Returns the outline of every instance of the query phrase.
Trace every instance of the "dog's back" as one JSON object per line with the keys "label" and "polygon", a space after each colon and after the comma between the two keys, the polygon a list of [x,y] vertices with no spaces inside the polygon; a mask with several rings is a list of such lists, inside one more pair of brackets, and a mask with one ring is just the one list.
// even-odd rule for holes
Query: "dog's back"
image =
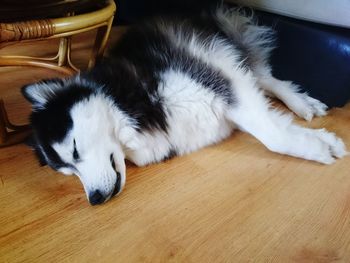
{"label": "dog's back", "polygon": [[144,145],[144,149],[130,152],[128,157],[134,162],[141,165],[162,160],[170,155],[187,153],[209,144],[215,143],[226,137],[231,133],[233,126],[225,117],[226,108],[237,103],[231,77],[239,70],[240,74],[249,69],[261,69],[269,71],[266,61],[266,57],[271,48],[271,30],[255,26],[251,18],[245,16],[237,10],[231,10],[217,9],[214,13],[190,18],[172,18],[164,19],[158,18],[134,27],[127,31],[120,41],[110,50],[108,59],[90,72],[84,77],[103,83],[106,87],[105,92],[116,100],[120,109],[136,120],[138,127],[142,132],[138,144]]}
{"label": "dog's back", "polygon": [[68,79],[43,81],[23,88],[23,93],[33,106],[32,120],[35,148],[44,161],[60,172],[77,174],[81,180],[92,204],[102,203],[121,191],[125,183],[126,171],[124,159],[128,159],[138,165],[144,165],[166,159],[175,155],[181,155],[220,141],[230,135],[235,126],[253,135],[272,151],[329,164],[346,154],[344,143],[333,134],[323,130],[306,129],[293,124],[291,116],[270,109],[268,101],[264,96],[264,92],[280,99],[299,116],[309,120],[314,116],[326,115],[326,105],[298,91],[292,82],[278,80],[273,77],[267,62],[268,53],[272,48],[271,30],[254,25],[252,19],[235,10],[218,9],[213,14],[202,17],[163,20],[159,19],[130,29],[111,51],[108,58],[91,70]]}

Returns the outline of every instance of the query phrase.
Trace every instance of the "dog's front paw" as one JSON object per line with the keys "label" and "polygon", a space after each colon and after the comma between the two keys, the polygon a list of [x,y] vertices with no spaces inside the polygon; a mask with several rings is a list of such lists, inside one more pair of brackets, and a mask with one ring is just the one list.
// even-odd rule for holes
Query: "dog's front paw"
{"label": "dog's front paw", "polygon": [[292,126],[291,133],[289,137],[293,139],[288,141],[284,140],[282,145],[284,145],[285,151],[287,154],[301,158],[316,161],[325,164],[332,164],[336,158],[341,158],[348,154],[346,147],[343,141],[333,133],[329,132],[325,129],[309,129],[296,126]]}
{"label": "dog's front paw", "polygon": [[137,139],[136,132],[133,128],[125,127],[119,131],[119,135],[118,136],[119,140],[122,144],[122,145],[130,150],[135,150],[141,147],[140,141]]}
{"label": "dog's front paw", "polygon": [[346,147],[343,141],[333,133],[329,132],[325,129],[318,129],[320,130],[315,130],[315,133],[318,138],[329,146],[329,149],[332,155],[333,156],[337,158],[341,158],[347,155],[348,153],[346,149]]}
{"label": "dog's front paw", "polygon": [[308,159],[316,161],[325,164],[332,164],[335,160],[335,158],[341,158],[348,154],[344,142],[338,137],[333,133],[329,132],[324,129],[320,129],[316,130],[309,130],[306,141],[305,149],[305,153]]}

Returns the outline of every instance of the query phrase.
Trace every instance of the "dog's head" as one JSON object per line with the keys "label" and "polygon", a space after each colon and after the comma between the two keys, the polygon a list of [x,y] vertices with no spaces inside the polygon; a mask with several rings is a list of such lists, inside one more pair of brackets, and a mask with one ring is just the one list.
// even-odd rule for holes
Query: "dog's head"
{"label": "dog's head", "polygon": [[82,81],[77,78],[63,80],[57,79],[45,80],[22,88],[23,95],[32,105],[33,110],[30,119],[33,132],[32,137],[32,144],[42,165],[48,165],[54,169],[65,174],[75,174],[80,178],[89,201],[93,205],[103,203],[116,194],[120,193],[125,183],[125,166],[123,149],[118,139],[118,117],[114,109],[115,105],[98,91],[98,87],[94,84]]}

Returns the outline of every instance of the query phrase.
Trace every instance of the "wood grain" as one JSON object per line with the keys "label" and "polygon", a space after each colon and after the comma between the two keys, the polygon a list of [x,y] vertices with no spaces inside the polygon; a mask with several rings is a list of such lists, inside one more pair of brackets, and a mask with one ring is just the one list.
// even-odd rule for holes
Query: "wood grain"
{"label": "wood grain", "polygon": [[[251,136],[237,132],[224,142],[183,157],[178,157],[163,163],[140,168],[128,163],[127,184],[122,195],[101,206],[90,206],[86,200],[83,188],[76,177],[67,177],[56,173],[46,167],[39,167],[31,150],[22,144],[0,150],[0,262],[321,262],[350,262],[350,169],[349,156],[331,165],[327,166],[270,152]],[[21,85],[43,77],[52,77],[55,73],[42,69],[20,68],[6,68],[0,72],[0,93],[5,97],[14,122],[25,122],[30,108],[20,96],[18,90]],[[311,123],[298,122],[309,127],[325,127],[342,137],[350,149],[350,104],[341,109],[332,109],[327,117],[314,119]],[[75,48],[79,49],[77,60],[82,64],[87,62],[89,44],[86,40],[94,37],[86,34],[76,41]],[[24,46],[23,51],[39,52],[32,46]],[[43,51],[48,52],[54,43],[48,42]],[[119,29],[113,29],[112,36],[117,40]]]}

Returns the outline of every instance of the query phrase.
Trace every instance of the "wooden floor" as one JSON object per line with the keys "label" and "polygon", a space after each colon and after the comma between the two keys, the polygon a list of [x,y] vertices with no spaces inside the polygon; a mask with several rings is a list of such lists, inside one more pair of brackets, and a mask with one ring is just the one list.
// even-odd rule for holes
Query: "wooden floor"
{"label": "wooden floor", "polygon": [[[237,131],[225,142],[183,157],[178,157],[167,162],[143,168],[128,164],[126,188],[120,196],[101,206],[90,206],[87,201],[82,186],[76,177],[66,177],[56,173],[46,167],[39,167],[31,150],[22,144],[0,150],[0,262],[210,262],[350,262],[350,158],[346,157],[329,166],[271,153],[252,137]],[[50,71],[28,68],[2,68],[0,74],[0,95],[5,98],[12,120],[17,123],[25,123],[30,107],[20,96],[19,89],[23,84],[55,75]],[[298,122],[309,127],[325,127],[342,137],[350,149],[350,104],[341,109],[332,109],[327,117],[314,119],[311,123]],[[87,41],[92,35],[85,35],[75,40],[76,63],[83,66],[89,54]],[[28,52],[49,54],[55,43],[43,43],[39,49],[29,45],[19,48],[11,47],[1,52]],[[113,41],[117,39],[119,30],[113,29]]]}

